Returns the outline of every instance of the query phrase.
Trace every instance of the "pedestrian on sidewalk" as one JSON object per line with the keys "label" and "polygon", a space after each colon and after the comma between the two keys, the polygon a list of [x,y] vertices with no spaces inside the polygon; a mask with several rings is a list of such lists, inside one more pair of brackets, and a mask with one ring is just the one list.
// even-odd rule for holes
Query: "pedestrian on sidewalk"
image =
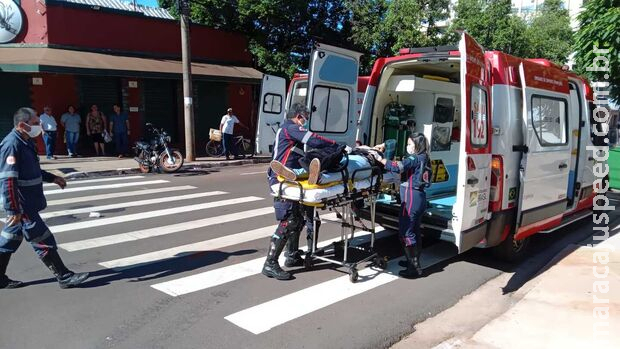
{"label": "pedestrian on sidewalk", "polygon": [[130,126],[128,116],[125,112],[122,111],[119,104],[114,104],[113,107],[114,112],[110,119],[109,132],[113,139],[115,144],[117,154],[119,158],[123,158],[126,155],[128,146],[128,137],[130,133]]}
{"label": "pedestrian on sidewalk", "polygon": [[97,105],[91,105],[90,111],[87,115],[86,124],[87,136],[89,136],[93,142],[95,150],[97,156],[105,156],[105,143],[103,137],[103,133],[105,129],[106,121],[105,115],[99,111]]}
{"label": "pedestrian on sidewalk", "polygon": [[65,130],[65,136],[67,147],[68,155],[71,157],[76,157],[77,155],[76,147],[79,139],[79,136],[81,120],[80,115],[75,112],[75,108],[73,105],[69,105],[66,112],[61,117],[61,123]]}
{"label": "pedestrian on sidewalk", "polygon": [[57,244],[53,235],[39,214],[47,205],[43,190],[43,181],[57,184],[60,188],[64,189],[66,185],[65,179],[45,171],[40,168],[35,144],[33,140],[41,134],[42,130],[40,119],[32,108],[20,108],[14,115],[13,121],[15,127],[4,139],[0,144],[0,186],[3,208],[7,215],[5,226],[0,233],[0,289],[9,288],[16,288],[22,286],[22,282],[9,279],[6,275],[6,270],[12,254],[16,252],[24,238],[31,244],[38,256],[56,277],[61,288],[70,288],[78,285],[88,278],[89,273],[75,273],[67,269],[57,251]]}
{"label": "pedestrian on sidewalk", "polygon": [[44,142],[45,144],[46,156],[48,160],[57,158],[54,156],[56,143],[57,133],[57,123],[55,119],[52,114],[52,108],[49,106],[44,106],[44,113],[40,117],[40,121],[42,128]]}
{"label": "pedestrian on sidewalk", "polygon": [[239,158],[237,150],[233,143],[234,125],[240,122],[236,115],[233,114],[233,108],[227,108],[227,114],[223,115],[221,120],[220,127],[220,131],[222,135],[223,139],[223,151],[225,155],[227,160],[229,160],[231,155],[233,155],[235,160]]}

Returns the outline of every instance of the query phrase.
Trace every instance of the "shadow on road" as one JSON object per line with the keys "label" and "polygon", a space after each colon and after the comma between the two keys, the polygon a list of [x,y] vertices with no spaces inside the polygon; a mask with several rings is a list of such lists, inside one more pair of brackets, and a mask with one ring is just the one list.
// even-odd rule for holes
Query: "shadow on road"
{"label": "shadow on road", "polygon": [[[137,282],[148,281],[166,277],[212,265],[223,262],[231,256],[241,256],[255,253],[258,250],[250,249],[246,249],[230,253],[219,251],[200,251],[186,252],[173,258],[154,263],[144,265],[125,270],[118,271],[111,269],[101,269],[96,271],[90,272],[90,280],[79,287],[86,288],[101,287],[120,280],[127,279],[131,282]],[[26,283],[27,286],[48,283],[57,281],[53,278],[49,278]]]}

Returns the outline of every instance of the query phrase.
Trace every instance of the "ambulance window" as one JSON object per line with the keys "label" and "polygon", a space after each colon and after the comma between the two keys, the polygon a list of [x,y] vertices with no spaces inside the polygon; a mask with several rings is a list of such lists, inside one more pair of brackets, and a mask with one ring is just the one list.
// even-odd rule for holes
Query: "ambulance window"
{"label": "ambulance window", "polygon": [[531,114],[533,127],[541,145],[547,146],[566,145],[568,137],[567,134],[568,129],[567,110],[567,102],[563,99],[534,95],[532,98],[532,109]]}
{"label": "ambulance window", "polygon": [[277,94],[268,93],[264,95],[263,108],[263,112],[271,114],[280,114],[282,111],[282,96]]}
{"label": "ambulance window", "polygon": [[322,86],[315,86],[312,100],[312,108],[310,120],[310,130],[316,132],[343,133],[347,131],[349,110],[349,91],[344,89],[333,88]]}
{"label": "ambulance window", "polygon": [[488,143],[487,100],[487,92],[480,86],[474,85],[472,87],[470,112],[471,118],[470,138],[472,146],[477,147],[485,147]]}
{"label": "ambulance window", "polygon": [[299,81],[294,84],[291,105],[292,105],[296,103],[300,103],[304,105],[306,105],[307,94],[307,90],[308,84],[307,80],[303,80],[305,81]]}
{"label": "ambulance window", "polygon": [[451,98],[438,97],[436,103],[434,113],[433,121],[437,123],[443,123],[452,122],[454,118],[454,102]]}

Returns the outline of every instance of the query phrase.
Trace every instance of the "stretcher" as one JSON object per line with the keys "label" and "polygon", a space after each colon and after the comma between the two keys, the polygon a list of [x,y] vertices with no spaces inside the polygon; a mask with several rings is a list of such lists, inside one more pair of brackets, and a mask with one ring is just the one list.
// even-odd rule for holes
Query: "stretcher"
{"label": "stretcher", "polygon": [[[358,265],[369,262],[383,270],[387,265],[387,261],[376,252],[374,248],[376,231],[375,218],[376,202],[381,190],[382,176],[381,170],[377,167],[369,167],[354,171],[350,177],[345,170],[341,171],[343,180],[322,185],[309,185],[306,180],[298,181],[289,181],[279,177],[279,183],[272,186],[272,195],[280,199],[284,199],[298,202],[303,205],[314,207],[314,229],[305,259],[305,268],[309,270],[314,266],[315,261],[321,261],[331,263],[347,269],[350,281],[355,283],[358,279]],[[335,212],[341,227],[341,239],[321,248],[317,247],[318,238],[322,221],[318,210]],[[369,247],[351,245],[350,241],[359,230],[369,232],[371,237]],[[368,207],[370,214],[369,225],[364,224],[357,213],[362,207]],[[350,258],[352,253],[363,256],[354,260]]]}

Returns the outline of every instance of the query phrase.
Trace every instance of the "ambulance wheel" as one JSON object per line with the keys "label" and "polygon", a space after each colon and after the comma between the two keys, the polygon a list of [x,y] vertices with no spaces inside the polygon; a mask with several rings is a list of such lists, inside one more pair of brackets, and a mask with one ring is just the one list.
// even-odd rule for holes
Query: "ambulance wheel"
{"label": "ambulance wheel", "polygon": [[512,263],[520,261],[527,255],[527,248],[529,244],[530,239],[528,238],[517,240],[514,239],[514,233],[508,236],[503,242],[496,246],[492,248],[492,252],[495,257],[500,260]]}
{"label": "ambulance wheel", "polygon": [[384,258],[377,256],[374,260],[374,265],[383,270],[387,268],[387,262]]}
{"label": "ambulance wheel", "polygon": [[354,283],[357,282],[359,276],[357,270],[355,268],[351,268],[349,274],[349,278],[350,282]]}

